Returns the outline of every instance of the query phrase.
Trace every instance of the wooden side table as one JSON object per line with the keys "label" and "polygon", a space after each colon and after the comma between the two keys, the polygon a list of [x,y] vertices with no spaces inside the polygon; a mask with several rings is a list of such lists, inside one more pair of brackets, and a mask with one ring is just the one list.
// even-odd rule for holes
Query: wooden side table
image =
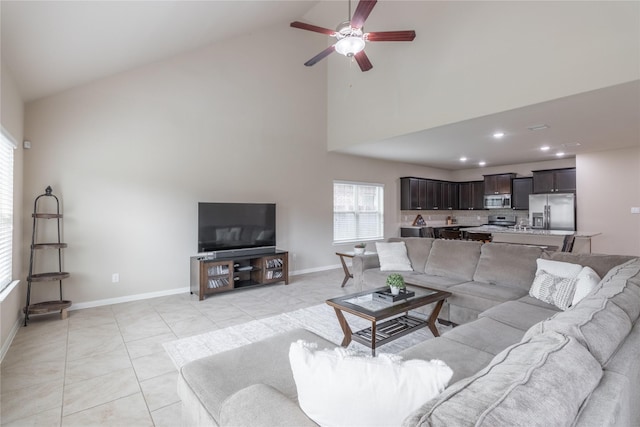
{"label": "wooden side table", "polygon": [[[350,278],[353,278],[353,274],[349,270],[344,258],[353,258],[357,255],[352,251],[350,252],[335,252],[340,258],[341,263],[345,274],[341,287],[344,287],[347,282]],[[368,255],[375,254],[376,252],[367,251],[362,255]]]}

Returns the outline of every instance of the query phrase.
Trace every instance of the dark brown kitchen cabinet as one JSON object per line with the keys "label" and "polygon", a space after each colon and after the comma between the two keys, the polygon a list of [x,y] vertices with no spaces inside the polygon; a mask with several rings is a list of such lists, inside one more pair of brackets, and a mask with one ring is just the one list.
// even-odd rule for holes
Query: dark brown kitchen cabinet
{"label": "dark brown kitchen cabinet", "polygon": [[458,209],[458,183],[410,177],[403,177],[401,180],[401,210],[445,210],[443,209],[452,210]]}
{"label": "dark brown kitchen cabinet", "polygon": [[529,196],[533,190],[533,177],[526,177],[524,178],[514,178],[512,181],[512,209],[517,210],[529,210]]}
{"label": "dark brown kitchen cabinet", "polygon": [[459,187],[459,183],[453,182],[441,182],[441,209],[453,210],[457,210],[459,207],[458,199]]}
{"label": "dark brown kitchen cabinet", "polygon": [[505,174],[500,174],[484,175],[484,194],[487,195],[508,194],[512,194],[512,180],[517,175],[513,173],[503,173]]}
{"label": "dark brown kitchen cabinet", "polygon": [[541,170],[533,171],[533,193],[546,193],[561,192],[576,193],[576,168],[562,168],[564,169]]}
{"label": "dark brown kitchen cabinet", "polygon": [[409,177],[405,178],[401,178],[401,210],[418,210],[427,209],[426,198],[427,200],[427,180],[419,178],[412,178]]}
{"label": "dark brown kitchen cabinet", "polygon": [[484,194],[484,181],[473,181],[471,182],[463,182],[459,183],[459,202],[458,209],[465,210],[484,209],[484,202],[483,198]]}

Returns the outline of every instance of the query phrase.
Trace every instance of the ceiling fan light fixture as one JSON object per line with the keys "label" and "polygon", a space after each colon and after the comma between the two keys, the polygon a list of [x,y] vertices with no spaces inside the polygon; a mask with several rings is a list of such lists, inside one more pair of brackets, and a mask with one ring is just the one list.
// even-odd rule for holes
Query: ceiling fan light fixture
{"label": "ceiling fan light fixture", "polygon": [[362,36],[349,35],[339,39],[335,45],[336,52],[348,57],[352,57],[363,50],[365,46],[365,42]]}

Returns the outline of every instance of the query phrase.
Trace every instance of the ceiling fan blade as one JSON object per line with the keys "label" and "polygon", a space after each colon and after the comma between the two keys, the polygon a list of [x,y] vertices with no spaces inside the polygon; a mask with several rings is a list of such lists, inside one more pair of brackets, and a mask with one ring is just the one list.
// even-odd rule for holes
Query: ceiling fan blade
{"label": "ceiling fan blade", "polygon": [[291,27],[310,31],[316,32],[333,36],[334,36],[336,31],[325,28],[297,21],[295,21],[290,24]]}
{"label": "ceiling fan blade", "polygon": [[383,41],[413,41],[416,35],[415,31],[411,30],[405,31],[397,31],[375,32],[371,32],[366,34],[366,40],[374,42]]}
{"label": "ceiling fan blade", "polygon": [[373,68],[373,67],[369,59],[364,50],[362,50],[354,56],[356,61],[360,67],[360,69],[364,72],[365,72]]}
{"label": "ceiling fan blade", "polygon": [[377,0],[360,0],[351,20],[351,27],[359,29],[363,26],[366,20],[377,2]]}
{"label": "ceiling fan blade", "polygon": [[335,45],[332,45],[315,56],[303,64],[306,66],[312,66],[329,55],[329,54],[333,53],[335,49]]}

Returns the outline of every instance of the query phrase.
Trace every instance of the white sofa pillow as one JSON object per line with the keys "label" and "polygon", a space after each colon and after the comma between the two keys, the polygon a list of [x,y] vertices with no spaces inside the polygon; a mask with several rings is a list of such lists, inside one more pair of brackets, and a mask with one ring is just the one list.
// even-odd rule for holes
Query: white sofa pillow
{"label": "white sofa pillow", "polygon": [[316,345],[300,340],[290,345],[289,358],[298,394],[298,399],[301,409],[315,422],[322,426],[398,426],[416,409],[442,392],[453,375],[453,371],[442,361],[408,360],[403,362],[401,356],[382,354],[376,357],[364,356],[340,347],[333,350],[316,350]]}
{"label": "white sofa pillow", "polygon": [[381,271],[413,271],[412,266],[407,254],[407,249],[404,242],[376,242],[376,248],[378,255]]}
{"label": "white sofa pillow", "polygon": [[549,260],[539,258],[536,262],[537,262],[537,268],[536,275],[541,270],[543,270],[550,274],[564,278],[576,278],[581,271],[583,267],[578,264]]}
{"label": "white sofa pillow", "polygon": [[601,279],[598,274],[591,268],[585,265],[577,276],[577,282],[575,291],[574,296],[572,302],[572,306],[576,304],[586,296],[597,286]]}

